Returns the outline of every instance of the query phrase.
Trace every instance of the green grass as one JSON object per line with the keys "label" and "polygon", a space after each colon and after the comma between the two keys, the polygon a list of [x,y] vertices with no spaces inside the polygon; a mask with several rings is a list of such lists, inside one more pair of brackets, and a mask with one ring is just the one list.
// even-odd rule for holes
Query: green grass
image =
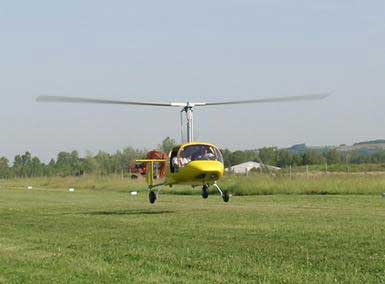
{"label": "green grass", "polygon": [[[357,173],[368,172],[383,172],[385,169],[385,164],[361,163],[363,164],[351,164],[342,163],[338,164],[333,164],[327,165],[327,171],[330,172],[346,172],[344,173],[351,172]],[[308,167],[308,171],[315,172],[324,172],[326,171],[326,167],[323,163],[319,165],[309,165]],[[306,171],[306,166],[295,166],[297,167],[292,167],[292,171],[297,172],[302,172],[302,173]],[[283,168],[282,170],[287,173],[289,172],[289,168]]]}
{"label": "green grass", "polygon": [[[354,173],[350,174],[338,173],[323,174],[315,173],[310,173],[307,178],[305,174],[299,173],[292,176],[292,179],[286,174],[273,176],[265,174],[251,174],[247,177],[241,176],[228,175],[223,179],[218,182],[221,188],[229,191],[234,195],[242,196],[249,195],[293,194],[334,194],[343,195],[348,194],[379,195],[385,192],[385,173]],[[141,191],[146,192],[147,188],[143,179],[139,180],[123,179],[118,176],[97,177],[95,176],[84,176],[82,177],[70,177],[62,178],[58,177],[50,178],[21,179],[13,180],[0,180],[0,187],[15,188],[23,189],[30,185],[34,186],[34,188],[48,188],[67,189],[71,187],[78,189],[109,190],[128,191]],[[174,194],[189,195],[200,194],[200,188],[193,189],[188,186],[176,186],[171,189],[166,187],[163,192]]]}
{"label": "green grass", "polygon": [[137,196],[130,196],[126,190],[91,190],[81,189],[71,193],[66,190],[37,188],[30,190],[6,187],[3,182],[0,192],[0,283],[101,283],[255,283],[374,283],[385,282],[385,199],[378,195],[279,195],[235,197],[227,205],[217,196],[210,196],[207,201],[197,196],[161,195],[158,204],[148,205],[147,194],[141,193]]}
{"label": "green grass", "polygon": [[385,174],[374,175],[354,174],[331,174],[329,175],[310,175],[308,178],[304,175],[297,175],[292,178],[285,176],[279,176],[273,177],[265,175],[252,175],[248,177],[241,176],[226,177],[221,183],[222,187],[237,195],[255,195],[286,194],[335,194],[343,195],[352,194],[358,194],[369,195],[367,194],[379,195],[385,192]]}

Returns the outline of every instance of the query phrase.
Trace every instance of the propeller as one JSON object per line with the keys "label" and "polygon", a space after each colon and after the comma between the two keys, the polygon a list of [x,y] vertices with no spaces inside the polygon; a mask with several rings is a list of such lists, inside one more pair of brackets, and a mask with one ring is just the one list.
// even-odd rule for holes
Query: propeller
{"label": "propeller", "polygon": [[331,94],[325,93],[323,94],[313,94],[297,96],[276,97],[245,100],[214,102],[181,103],[175,102],[166,103],[164,102],[145,102],[129,101],[111,100],[101,99],[87,98],[77,97],[55,96],[51,96],[43,95],[38,97],[36,101],[39,102],[48,102],[52,103],[56,102],[61,103],[84,103],[107,104],[130,105],[152,106],[169,107],[184,107],[207,106],[234,105],[239,104],[269,103],[280,102],[292,102],[299,101],[320,100],[326,98]]}

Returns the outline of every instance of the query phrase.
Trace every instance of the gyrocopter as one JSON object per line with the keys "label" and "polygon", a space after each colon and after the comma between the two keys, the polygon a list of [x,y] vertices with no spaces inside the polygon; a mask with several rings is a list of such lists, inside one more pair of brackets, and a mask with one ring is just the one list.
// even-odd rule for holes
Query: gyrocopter
{"label": "gyrocopter", "polygon": [[[241,104],[268,103],[319,100],[326,98],[329,94],[310,94],[308,95],[281,97],[261,98],[246,100],[215,102],[188,102],[184,103],[174,102],[148,102],[126,101],[87,98],[56,96],[48,96],[44,95],[37,98],[37,102],[78,103],[111,104],[140,106],[157,107],[172,107],[181,109],[182,143],[171,150],[166,159],[151,159],[137,160],[138,163],[145,163],[147,167],[146,180],[148,187],[150,203],[155,203],[162,186],[187,185],[194,187],[198,186],[202,188],[202,197],[206,199],[209,195],[209,188],[213,186],[218,191],[224,202],[230,201],[230,193],[225,190],[221,190],[217,182],[224,174],[224,164],[222,155],[218,147],[212,144],[194,141],[193,122],[193,110],[197,107],[208,107]],[[160,167],[164,167],[166,174],[164,180],[160,181],[154,178],[156,170]],[[186,120],[186,138],[183,134],[183,114],[185,114]],[[153,188],[158,188],[156,193]]]}

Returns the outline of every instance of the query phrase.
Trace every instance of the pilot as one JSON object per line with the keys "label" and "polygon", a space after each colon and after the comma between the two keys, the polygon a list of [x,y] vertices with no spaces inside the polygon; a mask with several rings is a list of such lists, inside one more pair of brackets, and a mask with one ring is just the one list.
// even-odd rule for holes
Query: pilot
{"label": "pilot", "polygon": [[191,160],[190,158],[186,157],[181,157],[180,160],[180,166],[183,167],[188,164]]}
{"label": "pilot", "polygon": [[196,157],[196,160],[215,160],[215,155],[212,150],[213,149],[202,146],[199,151],[199,152]]}
{"label": "pilot", "polygon": [[179,161],[177,156],[176,156],[172,158],[172,166],[174,170],[174,172],[177,172],[179,167]]}
{"label": "pilot", "polygon": [[215,155],[210,147],[209,149],[205,149],[205,153],[204,156],[205,160],[215,160]]}
{"label": "pilot", "polygon": [[197,146],[199,147],[194,153],[192,156],[192,160],[200,160],[204,159],[205,151],[205,147],[203,146]]}

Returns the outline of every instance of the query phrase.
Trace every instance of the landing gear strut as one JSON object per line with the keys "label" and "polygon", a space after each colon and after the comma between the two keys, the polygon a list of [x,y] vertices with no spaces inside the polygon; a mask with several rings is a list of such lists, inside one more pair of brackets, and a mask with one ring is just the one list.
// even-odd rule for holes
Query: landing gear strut
{"label": "landing gear strut", "polygon": [[227,190],[223,191],[220,188],[215,182],[213,185],[217,190],[223,199],[223,201],[227,203],[228,201],[229,203],[230,198],[230,194]]}

